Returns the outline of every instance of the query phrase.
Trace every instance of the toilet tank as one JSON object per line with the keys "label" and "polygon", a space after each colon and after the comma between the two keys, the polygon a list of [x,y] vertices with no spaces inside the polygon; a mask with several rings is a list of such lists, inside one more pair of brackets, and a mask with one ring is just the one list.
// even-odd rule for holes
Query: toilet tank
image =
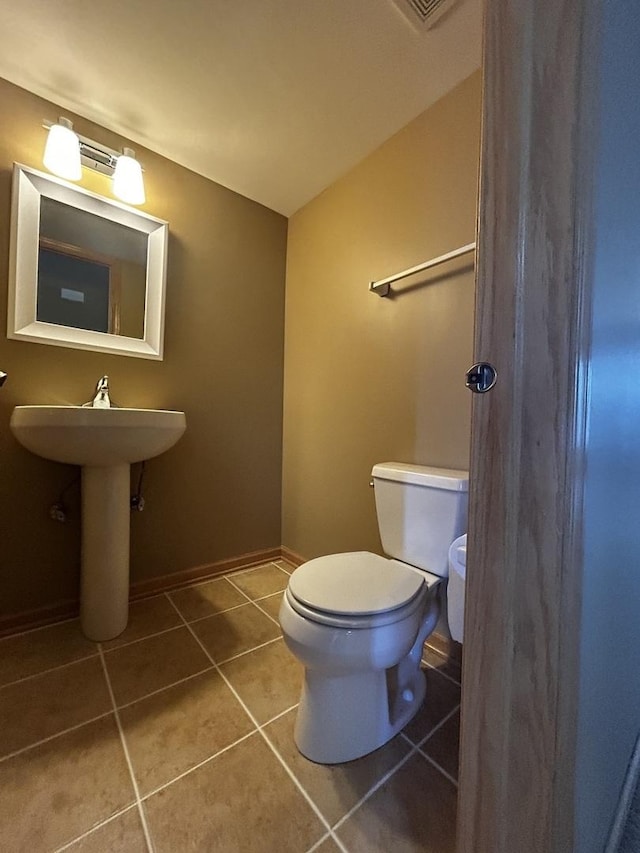
{"label": "toilet tank", "polygon": [[454,539],[466,532],[468,499],[468,472],[464,471],[390,462],[375,465],[372,472],[378,522],[383,550],[388,556],[442,577],[448,576],[448,549]]}

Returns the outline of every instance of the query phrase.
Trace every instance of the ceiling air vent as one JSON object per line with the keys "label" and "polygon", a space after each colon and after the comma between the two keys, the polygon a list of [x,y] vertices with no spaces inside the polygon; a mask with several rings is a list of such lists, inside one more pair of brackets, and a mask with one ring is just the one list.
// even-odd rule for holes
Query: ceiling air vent
{"label": "ceiling air vent", "polygon": [[449,11],[458,0],[391,0],[411,23],[418,29],[431,29],[439,19],[448,11]]}

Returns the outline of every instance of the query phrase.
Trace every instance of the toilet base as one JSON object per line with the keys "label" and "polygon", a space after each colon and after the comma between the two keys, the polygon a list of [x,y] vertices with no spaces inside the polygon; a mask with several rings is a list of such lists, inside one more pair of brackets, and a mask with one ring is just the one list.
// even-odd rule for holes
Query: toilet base
{"label": "toilet base", "polygon": [[[322,764],[336,764],[356,759],[377,749],[394,737],[414,716],[423,702],[426,691],[425,676],[417,665],[409,680],[406,677],[405,658],[400,666],[392,669],[331,676],[317,670],[306,670],[301,699],[297,714],[294,736],[299,751],[310,760]],[[399,671],[403,673],[402,684],[397,684]]]}

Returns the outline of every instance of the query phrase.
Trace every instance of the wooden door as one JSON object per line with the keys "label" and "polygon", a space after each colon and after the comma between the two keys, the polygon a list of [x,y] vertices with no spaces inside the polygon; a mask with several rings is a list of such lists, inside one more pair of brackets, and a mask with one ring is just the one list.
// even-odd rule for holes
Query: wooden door
{"label": "wooden door", "polygon": [[594,102],[593,67],[596,0],[490,0],[485,13],[484,92],[476,299],[476,360],[493,362],[499,375],[494,389],[473,399],[467,609],[465,631],[458,839],[458,853],[558,853],[572,850],[574,757],[581,565],[581,505],[586,389],[583,365],[588,361],[590,306],[589,250]]}

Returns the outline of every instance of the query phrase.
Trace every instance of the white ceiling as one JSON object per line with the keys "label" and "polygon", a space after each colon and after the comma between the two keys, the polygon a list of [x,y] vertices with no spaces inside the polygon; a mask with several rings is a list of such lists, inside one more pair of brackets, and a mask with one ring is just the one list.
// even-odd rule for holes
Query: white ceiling
{"label": "white ceiling", "polygon": [[0,4],[0,76],[118,133],[287,216],[293,213],[480,66],[481,0],[461,0],[430,30],[413,27],[390,0],[109,0],[103,3],[83,0],[14,0]]}

